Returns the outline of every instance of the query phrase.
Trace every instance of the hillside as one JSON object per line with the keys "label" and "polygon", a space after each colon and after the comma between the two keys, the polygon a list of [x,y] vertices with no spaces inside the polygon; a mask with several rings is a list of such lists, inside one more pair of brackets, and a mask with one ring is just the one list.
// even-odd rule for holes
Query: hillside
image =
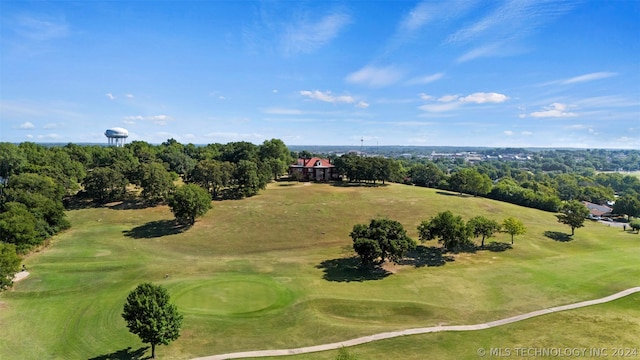
{"label": "hillside", "polygon": [[[26,260],[31,276],[0,297],[0,322],[10,330],[0,333],[0,358],[38,359],[43,358],[131,358],[131,353],[144,346],[134,335],[129,334],[120,315],[126,294],[140,282],[149,281],[166,285],[177,305],[185,314],[182,336],[176,342],[158,349],[159,357],[181,359],[232,351],[297,347],[337,341],[388,330],[443,324],[463,324],[489,321],[543,308],[604,296],[639,284],[640,237],[593,222],[577,230],[573,241],[561,242],[544,235],[552,233],[570,233],[569,228],[558,223],[553,214],[481,198],[474,198],[435,190],[394,184],[382,187],[357,187],[322,184],[274,183],[257,196],[245,200],[213,202],[213,209],[185,233],[172,227],[172,214],[166,206],[138,209],[117,203],[102,207],[68,211],[71,229],[54,238],[50,247]],[[458,254],[448,261],[438,261],[426,250],[400,265],[389,267],[390,273],[369,276],[357,270],[349,234],[353,225],[380,216],[400,221],[412,237],[417,239],[416,225],[443,210],[450,210],[466,219],[479,214],[499,221],[511,215],[525,222],[527,234],[516,237],[514,248],[502,252],[480,251],[474,254]],[[640,322],[637,316],[623,317],[618,328],[608,328],[609,321],[624,314],[620,309],[637,307],[638,296],[606,306],[601,318],[608,333],[619,334],[620,345],[640,335]],[[523,344],[532,331],[529,326],[513,324],[523,336],[511,335],[503,346]],[[388,342],[389,349],[413,342],[413,337]],[[475,338],[474,334],[433,336],[450,339]],[[509,235],[499,234],[494,241],[509,242]],[[564,321],[572,314],[553,315]],[[538,328],[545,320],[530,320]],[[397,353],[399,360],[410,354]],[[487,339],[487,335],[477,335],[476,339]],[[493,329],[498,335],[507,330]],[[424,335],[414,339],[422,343]]]}

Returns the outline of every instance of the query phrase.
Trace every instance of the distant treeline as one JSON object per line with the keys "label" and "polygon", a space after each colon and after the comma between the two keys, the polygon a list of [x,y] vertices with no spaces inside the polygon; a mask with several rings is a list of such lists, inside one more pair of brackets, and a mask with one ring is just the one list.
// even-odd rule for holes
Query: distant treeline
{"label": "distant treeline", "polygon": [[176,188],[176,180],[197,184],[208,190],[214,198],[240,198],[254,195],[271,180],[285,173],[293,159],[289,150],[281,140],[273,139],[258,145],[247,142],[236,142],[225,144],[212,144],[204,146],[184,145],[170,139],[158,146],[139,141],[134,141],[122,147],[68,144],[63,146],[45,146],[29,142],[18,144],[0,143],[0,242],[14,245],[17,252],[24,254],[58,232],[69,227],[65,214],[65,205],[71,206],[83,200],[98,203],[126,200],[144,201],[153,204],[167,201]]}

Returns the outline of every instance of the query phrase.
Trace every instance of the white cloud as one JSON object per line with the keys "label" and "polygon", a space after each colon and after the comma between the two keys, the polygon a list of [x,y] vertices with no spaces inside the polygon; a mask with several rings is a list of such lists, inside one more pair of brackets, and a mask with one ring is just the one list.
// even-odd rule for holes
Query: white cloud
{"label": "white cloud", "polygon": [[19,128],[22,129],[30,129],[35,128],[34,124],[28,121],[19,125]]}
{"label": "white cloud", "polygon": [[436,81],[442,78],[445,75],[442,73],[436,73],[430,75],[419,77],[410,80],[405,84],[412,85],[422,85],[431,83]]}
{"label": "white cloud", "polygon": [[359,101],[357,105],[356,106],[356,107],[361,108],[368,108],[370,106],[367,102],[363,101]]}
{"label": "white cloud", "polygon": [[52,123],[48,123],[43,126],[44,129],[50,129],[57,128],[58,126],[58,124]]}
{"label": "white cloud", "polygon": [[400,80],[403,75],[403,71],[400,70],[393,66],[382,67],[366,66],[363,68],[346,76],[346,82],[375,87],[382,87],[390,85]]}
{"label": "white cloud", "polygon": [[448,102],[450,103],[436,104],[428,104],[420,106],[419,109],[429,112],[444,112],[453,110],[459,107],[462,104],[459,102]]}
{"label": "white cloud", "polygon": [[459,96],[457,95],[445,95],[437,99],[438,102],[450,102],[455,101],[459,99]]}
{"label": "white cloud", "polygon": [[410,33],[415,32],[428,24],[432,22],[446,21],[457,18],[475,6],[476,1],[470,0],[451,0],[437,4],[432,1],[423,1],[417,5],[406,14],[399,23],[398,27],[401,32]]}
{"label": "white cloud", "polygon": [[[488,93],[482,92],[478,92],[466,96],[454,95],[445,95],[438,98],[436,103],[431,103],[420,106],[419,109],[429,112],[442,112],[454,110],[465,104],[501,103],[509,99],[507,95],[493,92]],[[421,99],[428,101],[434,101],[434,97],[425,94],[421,94]]]}
{"label": "white cloud", "polygon": [[351,22],[350,16],[344,13],[337,12],[326,16],[314,22],[309,20],[304,17],[287,26],[284,34],[282,38],[282,46],[286,55],[301,53],[308,53],[312,52],[333,40],[343,28]]}
{"label": "white cloud", "polygon": [[414,31],[425,25],[427,23],[433,18],[433,10],[429,3],[423,1],[410,11],[399,24],[400,29],[407,31]]}
{"label": "white cloud", "polygon": [[132,94],[126,94],[126,97],[129,99],[133,99],[134,97],[134,95]]}
{"label": "white cloud", "polygon": [[561,84],[570,84],[586,82],[596,80],[602,79],[618,75],[617,73],[609,72],[594,72],[596,73],[591,73],[578,76],[564,80],[560,81]]}
{"label": "white cloud", "polygon": [[28,134],[24,136],[28,137],[26,138],[32,139],[33,137],[33,135],[29,134]]}
{"label": "white cloud", "polygon": [[171,117],[170,117],[166,115],[162,115],[144,116],[138,115],[136,116],[128,116],[124,117],[123,122],[127,123],[128,124],[134,124],[136,120],[137,121],[149,121],[154,123],[158,125],[165,125],[167,121],[171,120]]}
{"label": "white cloud", "polygon": [[64,19],[40,18],[32,16],[20,16],[16,18],[16,26],[15,31],[22,36],[31,40],[40,41],[46,41],[67,36],[69,32],[69,27]]}
{"label": "white cloud", "polygon": [[296,109],[284,108],[273,107],[271,108],[266,108],[261,110],[262,112],[267,114],[284,115],[300,115],[304,113],[300,110]]}
{"label": "white cloud", "polygon": [[329,91],[323,92],[316,90],[312,91],[304,90],[300,91],[300,95],[308,97],[315,100],[332,103],[354,103],[355,99],[351,96],[347,95],[335,96]]}
{"label": "white cloud", "polygon": [[107,93],[105,94],[108,99],[113,100],[115,99],[115,96],[111,93]]}
{"label": "white cloud", "polygon": [[522,131],[521,134],[527,136],[533,135],[533,132],[527,131]]}
{"label": "white cloud", "polygon": [[513,131],[507,130],[502,132],[504,133],[504,134],[508,136],[512,136],[513,135]]}
{"label": "white cloud", "polygon": [[461,63],[476,59],[477,58],[486,57],[490,57],[495,56],[501,54],[501,51],[505,51],[501,47],[502,43],[500,42],[494,43],[474,48],[456,59],[456,62]]}
{"label": "white cloud", "polygon": [[544,108],[546,110],[530,113],[529,115],[536,118],[557,117],[573,117],[578,115],[576,113],[564,111],[568,108],[566,104],[558,103],[554,103]]}
{"label": "white cloud", "polygon": [[501,103],[507,100],[508,98],[506,95],[493,92],[489,93],[479,92],[464,97],[459,100],[463,102],[480,104],[487,103]]}
{"label": "white cloud", "polygon": [[59,134],[51,133],[52,134],[38,135],[37,139],[56,139],[60,138],[60,136]]}

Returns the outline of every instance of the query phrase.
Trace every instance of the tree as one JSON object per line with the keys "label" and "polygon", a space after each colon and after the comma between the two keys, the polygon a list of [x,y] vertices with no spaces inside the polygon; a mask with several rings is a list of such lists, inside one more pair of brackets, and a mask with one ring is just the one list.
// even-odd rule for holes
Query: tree
{"label": "tree", "polygon": [[625,196],[618,198],[615,203],[613,207],[613,213],[618,214],[623,214],[629,217],[636,217],[640,216],[640,201],[637,196],[625,195]]}
{"label": "tree", "polygon": [[237,164],[235,171],[235,193],[238,198],[254,196],[263,187],[258,172],[258,166],[252,161],[244,160],[240,160]]}
{"label": "tree", "polygon": [[558,222],[565,224],[570,226],[572,231],[571,235],[573,236],[576,228],[584,227],[584,222],[590,212],[586,206],[580,202],[576,200],[572,200],[563,204],[560,209],[561,214],[556,215]]}
{"label": "tree", "polygon": [[505,232],[511,235],[511,244],[514,244],[514,235],[521,235],[525,233],[526,229],[523,223],[519,220],[512,217],[510,217],[503,220],[502,226]]}
{"label": "tree", "polygon": [[185,184],[177,189],[169,201],[168,204],[177,220],[180,222],[192,225],[195,223],[195,218],[202,216],[211,208],[211,198],[208,192],[200,186],[193,184]]}
{"label": "tree", "polygon": [[13,280],[14,274],[18,272],[20,261],[21,261],[16,252],[16,245],[0,242],[0,291],[5,289],[9,287],[13,284]]}
{"label": "tree", "polygon": [[338,353],[335,359],[336,360],[357,360],[357,357],[356,357],[349,352],[346,347],[342,347],[338,349]]}
{"label": "tree", "polygon": [[475,196],[480,195],[486,195],[491,191],[492,183],[488,175],[479,173],[476,169],[470,168],[463,168],[452,175],[449,181],[452,189],[461,193],[470,193]]}
{"label": "tree", "polygon": [[191,172],[187,181],[197,184],[206,189],[211,193],[213,199],[217,199],[221,190],[230,186],[234,175],[235,167],[233,163],[207,159],[199,161],[195,168]]}
{"label": "tree", "polygon": [[431,162],[424,164],[418,164],[412,167],[409,172],[411,179],[413,183],[419,186],[424,186],[433,188],[437,186],[440,181],[445,178],[444,172],[433,163]]}
{"label": "tree", "polygon": [[379,259],[382,264],[386,259],[396,262],[400,260],[406,252],[414,248],[415,244],[413,240],[407,236],[403,226],[397,221],[386,219],[372,219],[369,225],[361,224],[355,224],[350,235],[353,241],[353,247],[360,257],[363,264],[368,265],[374,264]]}
{"label": "tree", "polygon": [[145,200],[153,202],[160,202],[166,200],[175,187],[173,183],[174,179],[171,173],[167,171],[163,165],[155,161],[154,163],[144,164],[140,166],[140,184],[143,189],[141,195]]}
{"label": "tree", "polygon": [[277,180],[278,176],[286,173],[289,166],[293,161],[291,153],[282,140],[278,139],[273,139],[269,140],[265,140],[259,147],[259,155],[261,160],[269,165],[269,168],[274,180]]}
{"label": "tree", "polygon": [[493,220],[487,218],[483,216],[477,216],[467,221],[467,226],[469,230],[473,236],[478,237],[482,237],[481,247],[484,247],[484,242],[485,238],[489,238],[499,231],[501,227],[500,224]]}
{"label": "tree", "polygon": [[165,288],[159,285],[155,285],[148,283],[142,283],[128,295],[122,315],[131,333],[138,335],[143,342],[151,344],[152,350],[151,358],[155,358],[155,349],[156,345],[162,344],[166,345],[170,342],[176,340],[180,335],[180,329],[182,324],[183,316],[178,311],[176,305],[170,303],[170,296]]}
{"label": "tree", "polygon": [[122,172],[114,168],[106,167],[100,167],[92,170],[88,173],[83,182],[84,188],[89,196],[99,201],[118,200],[122,199],[126,192],[126,188],[128,181],[124,176]]}
{"label": "tree", "polygon": [[631,222],[629,224],[632,230],[633,230],[640,234],[640,220],[635,220]]}
{"label": "tree", "polygon": [[38,221],[34,215],[30,212],[24,204],[16,202],[7,202],[0,213],[0,241],[14,244],[20,253],[26,253],[32,247],[41,243],[43,237],[40,237],[36,228]]}
{"label": "tree", "polygon": [[423,221],[418,227],[419,236],[421,242],[432,240],[438,238],[440,242],[446,250],[453,251],[461,250],[472,245],[469,239],[470,234],[469,230],[460,216],[455,216],[448,210],[438,214],[427,221]]}

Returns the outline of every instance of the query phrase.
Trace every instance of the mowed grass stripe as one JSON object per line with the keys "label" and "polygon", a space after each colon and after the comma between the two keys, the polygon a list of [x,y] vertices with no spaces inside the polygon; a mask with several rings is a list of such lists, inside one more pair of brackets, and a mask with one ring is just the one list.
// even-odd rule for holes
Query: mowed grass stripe
{"label": "mowed grass stripe", "polygon": [[[574,241],[562,243],[544,236],[545,231],[570,232],[568,227],[558,224],[553,214],[495,201],[394,184],[383,187],[339,187],[323,184],[284,186],[274,184],[254,198],[237,201],[213,202],[213,209],[186,232],[175,233],[164,227],[173,218],[167,206],[134,210],[116,210],[109,207],[69,211],[73,229],[55,238],[49,248],[28,258],[27,265],[32,277],[16,285],[16,290],[0,295],[0,323],[12,325],[0,334],[0,358],[41,359],[92,358],[143,346],[135,336],[129,334],[119,313],[128,293],[140,282],[149,281],[166,285],[176,302],[186,307],[182,338],[158,351],[163,357],[179,359],[251,349],[299,347],[332,342],[387,331],[444,324],[480,323],[548,307],[600,297],[638,285],[640,249],[638,236],[592,222],[577,230]],[[355,223],[367,223],[372,217],[383,216],[402,222],[412,237],[417,238],[417,224],[445,209],[468,218],[481,214],[499,221],[510,215],[521,219],[528,228],[527,234],[516,237],[513,250],[456,255],[455,260],[438,267],[397,266],[394,274],[378,280],[358,281],[347,268],[330,273],[321,264],[329,259],[344,265],[344,259],[353,256],[349,234]],[[501,233],[491,240],[510,242],[510,236]],[[273,295],[276,299],[272,308],[267,305]],[[622,329],[606,329],[614,334]],[[224,285],[216,292],[220,280]]]}

